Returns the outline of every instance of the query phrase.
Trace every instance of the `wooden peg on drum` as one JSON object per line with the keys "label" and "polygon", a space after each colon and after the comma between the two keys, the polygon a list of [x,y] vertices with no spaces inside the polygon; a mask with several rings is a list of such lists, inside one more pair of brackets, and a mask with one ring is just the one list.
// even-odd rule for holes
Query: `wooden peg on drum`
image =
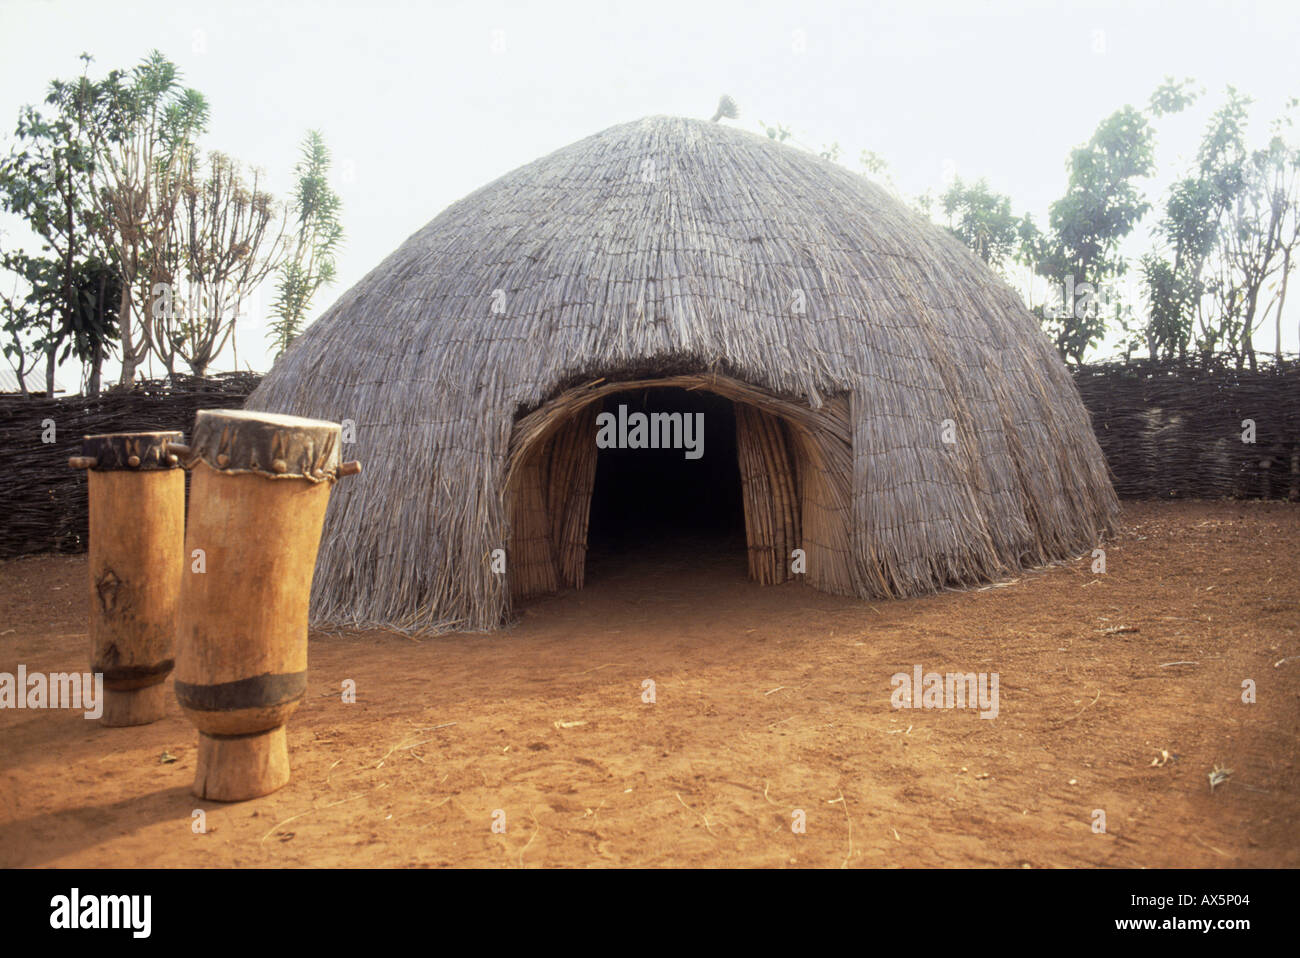
{"label": "wooden peg on drum", "polygon": [[192,476],[185,553],[200,556],[183,576],[175,689],[181,708],[200,733],[194,794],[207,799],[239,801],[267,794],[285,785],[291,777],[284,724],[306,694],[308,607],[313,572],[331,487],[339,477],[360,472],[359,464],[339,462],[341,427],[337,423],[265,413],[228,410],[199,411],[190,445],[172,447]]}

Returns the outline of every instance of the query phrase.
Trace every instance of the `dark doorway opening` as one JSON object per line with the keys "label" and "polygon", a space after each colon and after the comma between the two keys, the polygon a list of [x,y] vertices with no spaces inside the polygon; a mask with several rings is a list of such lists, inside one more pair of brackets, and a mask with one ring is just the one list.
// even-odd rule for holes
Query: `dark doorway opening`
{"label": "dark doorway opening", "polygon": [[587,579],[600,579],[612,569],[635,563],[678,563],[700,552],[715,558],[726,557],[742,575],[746,567],[745,520],[737,452],[735,412],[732,401],[709,391],[674,388],[654,388],[609,395],[603,402],[602,411],[630,424],[625,437],[632,441],[636,413],[643,414],[663,432],[665,420],[651,420],[651,414],[680,416],[684,427],[688,415],[696,425],[702,414],[703,436],[700,458],[687,458],[686,448],[601,448],[598,452],[588,531]]}

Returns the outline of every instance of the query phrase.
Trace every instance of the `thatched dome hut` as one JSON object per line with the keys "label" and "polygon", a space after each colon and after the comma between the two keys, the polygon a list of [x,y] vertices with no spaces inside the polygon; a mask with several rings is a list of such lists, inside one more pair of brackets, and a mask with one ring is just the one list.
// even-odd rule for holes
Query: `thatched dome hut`
{"label": "thatched dome hut", "polygon": [[508,174],[447,208],[337,301],[284,355],[247,403],[250,408],[351,422],[365,473],[333,493],[313,587],[314,622],[431,631],[498,628],[519,596],[582,585],[596,460],[596,415],[609,398],[668,387],[710,391],[735,408],[733,449],[742,482],[749,574],[765,584],[797,577],[822,590],[868,598],[916,595],[1091,550],[1110,525],[1117,509],[1105,463],[1070,377],[1019,297],[960,243],[857,174],[799,150],[716,123],[656,116],[607,129]]}

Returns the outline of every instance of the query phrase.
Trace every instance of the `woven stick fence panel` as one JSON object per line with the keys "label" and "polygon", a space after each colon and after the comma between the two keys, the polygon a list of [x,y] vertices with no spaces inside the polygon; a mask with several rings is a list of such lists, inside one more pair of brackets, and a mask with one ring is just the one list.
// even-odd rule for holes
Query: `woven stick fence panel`
{"label": "woven stick fence panel", "polygon": [[260,379],[253,374],[230,374],[212,379],[178,378],[174,384],[158,381],[143,382],[127,393],[112,392],[96,397],[42,398],[0,397],[0,473],[4,478],[0,493],[0,558],[51,552],[75,553],[86,550],[89,523],[85,472],[68,468],[68,457],[80,454],[82,435],[129,431],[180,430],[188,437],[199,408],[239,408]]}
{"label": "woven stick fence panel", "polygon": [[1087,365],[1073,374],[1112,472],[1118,496],[1151,499],[1237,497],[1300,500],[1300,364],[1286,364],[1257,371],[1176,366]]}

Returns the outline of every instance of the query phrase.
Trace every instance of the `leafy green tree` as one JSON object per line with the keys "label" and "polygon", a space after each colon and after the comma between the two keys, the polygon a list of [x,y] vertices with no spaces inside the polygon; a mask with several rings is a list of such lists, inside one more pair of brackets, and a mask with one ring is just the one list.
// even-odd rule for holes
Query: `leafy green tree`
{"label": "leafy green tree", "polygon": [[992,191],[984,178],[972,184],[956,178],[940,198],[941,210],[948,217],[948,229],[987,264],[1000,269],[1008,258],[1015,254],[1020,220],[1012,214],[1010,197]]}
{"label": "leafy green tree", "polygon": [[119,272],[112,263],[91,257],[80,265],[75,285],[76,291],[75,309],[68,313],[61,336],[66,342],[64,359],[69,351],[81,362],[85,373],[84,389],[87,395],[98,396],[101,386],[102,363],[119,335],[117,323],[122,283]]}
{"label": "leafy green tree", "polygon": [[[39,257],[13,251],[6,255],[6,267],[23,279],[32,301],[29,311],[8,310],[11,325],[20,315],[44,325],[32,344],[45,353],[47,389],[52,389],[59,348],[71,335],[79,340],[73,351],[89,365],[90,393],[97,394],[103,359],[115,335],[113,324],[88,326],[82,322],[86,296],[95,288],[82,285],[91,263],[105,266],[107,255],[92,195],[93,150],[84,123],[85,117],[74,101],[89,83],[84,72],[74,81],[53,81],[44,110],[29,105],[20,111],[13,150],[0,164],[0,207],[22,218],[42,244]],[[90,311],[99,313],[98,303]]]}
{"label": "leafy green tree", "polygon": [[1109,320],[1123,321],[1118,297],[1104,295],[1104,287],[1123,276],[1128,266],[1118,247],[1150,208],[1136,183],[1152,173],[1154,166],[1154,130],[1143,112],[1127,105],[1103,120],[1086,144],[1070,152],[1067,193],[1049,207],[1049,230],[1041,233],[1029,223],[1022,233],[1022,250],[1033,262],[1035,271],[1065,292],[1061,302],[1039,307],[1040,317],[1063,359],[1081,364],[1087,351],[1104,336]]}
{"label": "leafy green tree", "polygon": [[1206,271],[1221,234],[1226,214],[1243,188],[1246,162],[1245,125],[1250,101],[1229,86],[1227,101],[1213,114],[1198,149],[1194,168],[1171,186],[1158,227],[1162,248],[1142,258],[1142,272],[1148,306],[1147,339],[1151,359],[1185,358],[1199,320],[1201,351],[1213,352],[1223,333],[1205,313]]}
{"label": "leafy green tree", "polygon": [[[16,278],[12,294],[0,297],[0,322],[5,334],[3,350],[21,381],[32,365],[26,357],[39,355],[45,359],[45,393],[53,396],[55,368],[72,356],[82,364],[83,388],[87,395],[99,394],[102,364],[117,334],[116,313],[121,282],[113,265],[93,258],[76,262],[71,303],[66,297],[62,260],[49,254],[35,257],[21,251],[9,251],[0,256],[0,266]],[[16,290],[20,282],[25,291],[21,297]]]}
{"label": "leafy green tree", "polygon": [[157,285],[171,285],[163,252],[184,184],[182,172],[195,149],[195,139],[206,127],[209,107],[200,92],[182,85],[180,71],[156,49],[129,72],[113,70],[100,82],[84,78],[75,86],[55,91],[76,109],[94,152],[92,195],[103,235],[122,280],[118,319],[121,335],[122,385],[131,384],[139,366],[154,347],[147,309]]}
{"label": "leafy green tree", "polygon": [[1147,317],[1145,336],[1151,360],[1185,358],[1192,331],[1191,320],[1199,294],[1193,292],[1184,273],[1170,260],[1155,253],[1148,253],[1141,257],[1139,268],[1147,302]]}
{"label": "leafy green tree", "polygon": [[322,286],[332,283],[335,276],[335,255],[344,237],[340,221],[341,201],[329,184],[331,156],[320,132],[313,130],[307,133],[295,172],[297,178],[292,208],[296,230],[293,234],[288,259],[281,268],[268,336],[274,345],[276,358],[283,354],[305,324],[313,298]]}
{"label": "leafy green tree", "polygon": [[1189,77],[1179,81],[1167,76],[1160,86],[1154,91],[1148,102],[1147,111],[1152,117],[1158,118],[1179,113],[1195,103],[1202,93],[1194,79]]}
{"label": "leafy green tree", "polygon": [[31,314],[31,309],[25,298],[18,295],[16,287],[8,294],[0,293],[0,331],[3,335],[0,348],[15,373],[21,395],[26,399],[30,394],[25,377],[31,369],[33,349],[30,339],[37,322]]}
{"label": "leafy green tree", "polygon": [[0,324],[4,332],[3,351],[15,372],[23,395],[28,396],[26,377],[34,368],[38,356],[46,359],[46,395],[53,395],[56,343],[55,337],[59,326],[60,290],[58,279],[58,260],[50,254],[34,257],[20,250],[7,250],[0,257],[0,265],[12,278],[11,293],[0,296]]}

